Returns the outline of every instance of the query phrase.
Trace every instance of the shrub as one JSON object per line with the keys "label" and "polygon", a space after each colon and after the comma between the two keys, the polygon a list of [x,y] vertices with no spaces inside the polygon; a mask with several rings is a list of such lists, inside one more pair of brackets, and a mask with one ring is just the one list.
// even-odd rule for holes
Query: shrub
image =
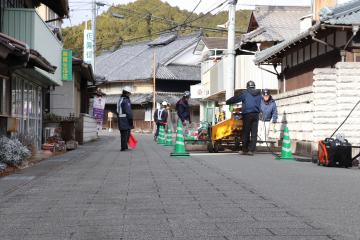
{"label": "shrub", "polygon": [[31,153],[28,148],[27,148],[17,139],[10,139],[6,137],[2,136],[1,138],[0,136],[0,162],[13,166],[19,165],[26,159],[31,156]]}

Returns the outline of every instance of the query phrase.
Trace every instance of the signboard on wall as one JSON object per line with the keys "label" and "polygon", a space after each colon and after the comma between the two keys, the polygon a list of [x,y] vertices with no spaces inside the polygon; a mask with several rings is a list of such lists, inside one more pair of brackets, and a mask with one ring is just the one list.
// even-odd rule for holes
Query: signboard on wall
{"label": "signboard on wall", "polygon": [[62,50],[62,61],[61,59],[62,65],[61,63],[62,69],[62,80],[65,81],[71,81],[72,79],[72,50]]}
{"label": "signboard on wall", "polygon": [[93,37],[92,30],[84,30],[84,38],[83,55],[83,59],[85,63],[91,64],[92,62],[92,53]]}

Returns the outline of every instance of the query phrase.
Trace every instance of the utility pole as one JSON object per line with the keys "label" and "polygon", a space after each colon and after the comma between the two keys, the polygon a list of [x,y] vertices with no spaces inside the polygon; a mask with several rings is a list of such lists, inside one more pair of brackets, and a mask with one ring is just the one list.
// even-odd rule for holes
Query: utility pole
{"label": "utility pole", "polygon": [[149,11],[148,14],[145,19],[146,19],[147,28],[147,32],[149,39],[151,36],[151,25],[152,15]]}
{"label": "utility pole", "polygon": [[[229,14],[228,27],[228,39],[227,60],[227,77],[225,83],[225,88],[226,92],[225,96],[226,100],[234,96],[235,82],[235,28],[236,8],[237,0],[229,0],[229,11],[228,16]],[[230,114],[229,106],[227,106],[226,110],[225,110],[227,119],[229,117],[231,113]]]}
{"label": "utility pole", "polygon": [[155,124],[156,124],[153,120],[153,114],[155,113],[156,109],[156,73],[157,69],[156,56],[156,51],[154,48],[153,57],[153,100],[152,113],[151,117],[152,121],[150,122],[154,123],[152,125],[152,129],[154,133],[155,129]]}
{"label": "utility pole", "polygon": [[92,0],[92,12],[93,10],[92,19],[92,34],[93,38],[92,45],[92,62],[93,72],[95,75],[95,65],[96,47],[96,21],[97,9],[96,0]]}

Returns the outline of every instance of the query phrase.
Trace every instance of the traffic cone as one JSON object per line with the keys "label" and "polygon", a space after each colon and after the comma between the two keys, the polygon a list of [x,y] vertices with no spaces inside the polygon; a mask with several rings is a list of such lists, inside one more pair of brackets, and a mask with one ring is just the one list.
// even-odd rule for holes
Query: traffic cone
{"label": "traffic cone", "polygon": [[181,122],[182,121],[178,121],[176,135],[176,140],[174,152],[170,154],[170,156],[177,157],[187,157],[191,155],[185,150],[185,143],[183,133],[183,126]]}
{"label": "traffic cone", "polygon": [[166,138],[165,146],[173,146],[173,136],[172,131],[170,126],[169,125],[167,133]]}
{"label": "traffic cone", "polygon": [[157,144],[164,145],[165,143],[165,137],[164,126],[161,125],[159,129],[159,134],[157,140]]}
{"label": "traffic cone", "polygon": [[288,127],[285,127],[284,132],[284,136],[282,146],[281,156],[276,158],[278,160],[295,160],[292,155],[291,150],[291,142],[290,140]]}

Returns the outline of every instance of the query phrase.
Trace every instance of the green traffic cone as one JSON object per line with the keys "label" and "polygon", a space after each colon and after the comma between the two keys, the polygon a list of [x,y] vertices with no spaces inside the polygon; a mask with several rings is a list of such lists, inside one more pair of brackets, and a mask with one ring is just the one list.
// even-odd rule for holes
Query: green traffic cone
{"label": "green traffic cone", "polygon": [[183,133],[183,127],[181,121],[178,121],[176,135],[176,140],[174,152],[170,154],[170,156],[177,157],[187,157],[191,155],[187,152],[186,153],[185,144]]}
{"label": "green traffic cone", "polygon": [[291,150],[291,142],[290,140],[288,127],[285,127],[284,131],[284,135],[282,147],[281,156],[276,158],[278,160],[295,160],[292,155]]}
{"label": "green traffic cone", "polygon": [[157,144],[164,145],[165,143],[165,137],[164,126],[160,126],[159,131],[158,139],[157,140]]}
{"label": "green traffic cone", "polygon": [[173,136],[172,131],[170,126],[169,125],[167,133],[166,138],[165,146],[173,146]]}

